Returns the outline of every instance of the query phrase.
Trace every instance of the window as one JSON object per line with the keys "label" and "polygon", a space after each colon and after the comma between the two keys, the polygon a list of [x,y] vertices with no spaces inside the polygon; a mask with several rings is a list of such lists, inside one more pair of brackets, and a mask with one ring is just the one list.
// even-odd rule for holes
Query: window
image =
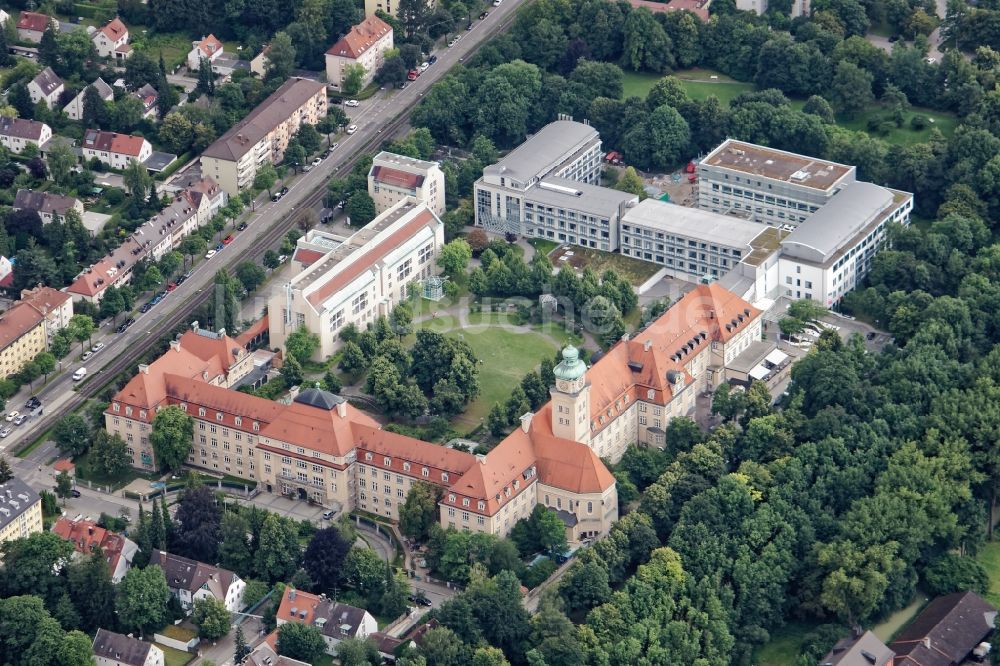
{"label": "window", "polygon": [[356,315],[367,309],[368,305],[368,292],[364,292],[352,300],[352,314]]}
{"label": "window", "polygon": [[466,507],[470,506],[470,499],[468,498],[463,498],[462,503],[463,506]]}
{"label": "window", "polygon": [[340,309],[335,313],[331,316],[330,325],[330,331],[334,332],[343,326],[345,322],[345,318],[344,309]]}
{"label": "window", "polygon": [[441,476],[441,480],[444,482],[448,482],[449,478],[449,476],[447,472],[442,472]]}
{"label": "window", "polygon": [[479,501],[478,502],[478,510],[482,511],[485,510],[485,502],[481,500]]}
{"label": "window", "polygon": [[391,466],[391,458],[387,457],[383,457],[383,462],[384,466],[388,467]]}
{"label": "window", "polygon": [[469,512],[464,512],[463,510],[461,518],[462,517],[462,522],[468,522],[469,520],[469,516],[470,516]]}
{"label": "window", "polygon": [[429,470],[427,467],[423,467],[421,472],[423,477],[429,477]]}
{"label": "window", "polygon": [[477,524],[480,525],[484,525],[485,521],[485,518],[482,516],[477,516]]}

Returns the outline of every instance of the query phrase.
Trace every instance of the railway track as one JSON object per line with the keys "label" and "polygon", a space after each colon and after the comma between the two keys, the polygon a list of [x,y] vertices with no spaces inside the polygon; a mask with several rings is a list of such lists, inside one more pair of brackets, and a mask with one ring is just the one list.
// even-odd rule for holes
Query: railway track
{"label": "railway track", "polygon": [[[72,395],[56,408],[47,411],[32,423],[31,433],[18,446],[18,450],[24,450],[56,424],[63,416],[76,410],[88,400],[98,395],[115,377],[136,365],[151,342],[190,319],[192,313],[210,298],[210,290],[204,289],[182,302],[156,323],[143,340],[138,334],[125,351],[94,374],[90,380],[72,390],[66,376],[56,381],[49,389],[71,390]],[[241,254],[228,255],[224,252],[220,257],[226,259],[221,269],[233,274],[237,264],[246,260],[259,260],[267,250],[276,245],[294,226],[298,211],[316,206],[326,194],[328,179],[323,179],[292,211],[272,221],[256,239],[252,249]],[[394,137],[407,123],[416,103],[405,107],[356,148],[351,157],[339,164],[332,175],[348,173],[362,157],[384,142]],[[505,18],[503,22],[494,22],[484,30],[485,35],[460,61],[472,56],[480,47],[508,26]],[[437,77],[442,78],[447,74],[447,70]]]}

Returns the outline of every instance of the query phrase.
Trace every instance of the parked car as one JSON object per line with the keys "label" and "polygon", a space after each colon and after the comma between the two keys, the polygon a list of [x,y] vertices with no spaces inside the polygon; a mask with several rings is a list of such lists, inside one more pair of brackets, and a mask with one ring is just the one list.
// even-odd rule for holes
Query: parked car
{"label": "parked car", "polygon": [[74,373],[72,377],[73,381],[78,382],[85,378],[87,374],[87,370],[86,367],[79,367]]}
{"label": "parked car", "polygon": [[407,79],[410,81],[415,81],[419,76],[420,72],[416,69],[410,69],[407,74]]}
{"label": "parked car", "polygon": [[347,128],[346,132],[349,136],[350,135],[354,134],[357,130],[358,129],[357,125],[353,124]]}
{"label": "parked car", "polygon": [[167,285],[166,290],[168,293],[174,291],[178,286],[177,282],[172,282]]}
{"label": "parked car", "polygon": [[95,353],[99,351],[104,348],[104,343],[100,342],[96,342],[91,348],[91,351]]}
{"label": "parked car", "polygon": [[117,330],[119,334],[125,332],[129,327],[135,323],[135,318],[130,317],[121,324]]}
{"label": "parked car", "polygon": [[147,302],[140,307],[139,311],[144,314],[145,313],[149,311],[153,306],[151,303]]}
{"label": "parked car", "polygon": [[280,190],[280,194],[282,197],[287,194],[289,190],[287,186],[285,186]]}
{"label": "parked car", "polygon": [[357,107],[360,105],[359,104],[358,100],[354,99],[350,99],[345,102],[344,103],[345,106],[350,107]]}
{"label": "parked car", "polygon": [[183,284],[190,276],[190,273],[187,273],[177,278],[176,283],[179,285]]}
{"label": "parked car", "polygon": [[419,71],[422,72],[426,71],[429,67],[430,63],[425,61],[419,65]]}
{"label": "parked car", "polygon": [[280,193],[276,193],[272,195],[271,200],[273,202],[277,202],[281,199],[281,195]]}
{"label": "parked car", "polygon": [[10,412],[6,415],[6,420],[7,422],[11,422],[21,413],[15,410]]}
{"label": "parked car", "polygon": [[489,12],[488,11],[484,11],[479,15],[480,20],[487,18],[489,16]]}
{"label": "parked car", "polygon": [[213,249],[211,250],[210,250],[206,253],[205,258],[207,260],[212,258],[217,254],[217,250]]}
{"label": "parked car", "polygon": [[437,62],[438,58],[436,55],[431,55],[428,60],[429,64],[433,65]]}
{"label": "parked car", "polygon": [[223,250],[225,246],[223,243],[218,243],[214,249],[218,252]]}
{"label": "parked car", "polygon": [[86,361],[93,356],[93,352],[89,350],[87,350],[82,354],[81,359],[82,361]]}
{"label": "parked car", "polygon": [[324,519],[327,520],[332,520],[335,515],[336,515],[336,511],[332,510],[327,510],[329,511],[326,511],[322,514]]}
{"label": "parked car", "polygon": [[452,47],[458,41],[457,38],[452,38],[448,43],[448,47]]}
{"label": "parked car", "polygon": [[31,396],[25,404],[25,408],[31,410],[36,409],[42,405],[40,399],[36,396]]}
{"label": "parked car", "polygon": [[234,239],[234,237],[230,234],[229,233],[222,241],[222,245],[227,245],[231,243]]}
{"label": "parked car", "polygon": [[280,254],[278,258],[278,262],[279,264],[283,263],[287,260],[288,256],[284,254]]}
{"label": "parked car", "polygon": [[306,173],[310,172],[313,168],[313,164],[306,164],[302,169],[303,172]]}
{"label": "parked car", "polygon": [[237,228],[237,231],[244,231],[248,226],[246,222],[242,222]]}
{"label": "parked car", "polygon": [[322,163],[322,157],[316,157],[312,162],[312,166],[317,166]]}
{"label": "parked car", "polygon": [[13,421],[14,425],[19,426],[23,424],[29,417],[27,414],[19,414]]}
{"label": "parked car", "polygon": [[5,427],[1,429],[0,430],[0,438],[5,438],[7,437],[11,434],[12,430],[10,427]]}

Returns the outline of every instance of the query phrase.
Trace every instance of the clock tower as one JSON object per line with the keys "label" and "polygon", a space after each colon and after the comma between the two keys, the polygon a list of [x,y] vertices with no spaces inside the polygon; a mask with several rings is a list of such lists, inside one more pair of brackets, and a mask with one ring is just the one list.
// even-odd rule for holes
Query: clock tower
{"label": "clock tower", "polygon": [[590,445],[590,416],[589,395],[590,385],[586,378],[586,364],[580,359],[578,350],[572,346],[568,346],[562,350],[562,359],[553,370],[556,379],[554,387],[549,387],[552,404],[552,432],[556,436]]}

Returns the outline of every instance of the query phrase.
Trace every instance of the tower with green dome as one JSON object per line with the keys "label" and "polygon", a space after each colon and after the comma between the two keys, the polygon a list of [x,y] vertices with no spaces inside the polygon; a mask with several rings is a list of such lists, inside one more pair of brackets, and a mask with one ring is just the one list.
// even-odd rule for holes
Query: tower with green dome
{"label": "tower with green dome", "polygon": [[550,387],[552,430],[554,435],[587,444],[590,442],[590,430],[589,383],[586,377],[586,364],[580,359],[578,350],[570,344],[562,350],[562,360],[552,369],[556,379],[555,386]]}

